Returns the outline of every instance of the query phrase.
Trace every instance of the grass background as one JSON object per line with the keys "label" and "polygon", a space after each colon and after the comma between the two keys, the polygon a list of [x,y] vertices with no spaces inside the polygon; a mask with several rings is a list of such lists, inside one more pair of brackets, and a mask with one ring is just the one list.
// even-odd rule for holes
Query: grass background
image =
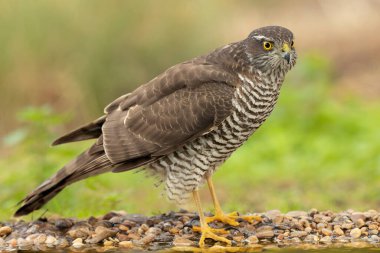
{"label": "grass background", "polygon": [[[252,28],[274,23],[290,27],[296,35],[296,47],[300,56],[296,66],[287,77],[276,109],[263,126],[215,173],[214,180],[219,197],[226,211],[256,212],[274,209],[285,211],[311,208],[341,210],[352,208],[357,210],[378,209],[380,205],[378,177],[380,173],[380,90],[378,81],[379,51],[378,47],[379,37],[370,32],[366,33],[364,45],[344,38],[357,29],[364,33],[377,23],[377,16],[372,11],[380,7],[371,1],[361,1],[372,8],[355,5],[350,1],[342,6],[322,1],[265,1],[240,1],[236,4],[229,1],[169,1],[164,4],[157,1],[67,1],[63,2],[41,1],[0,1],[0,103],[1,109],[0,180],[0,219],[9,219],[16,208],[16,203],[35,187],[89,145],[91,141],[49,148],[50,142],[66,131],[100,115],[103,107],[113,99],[150,79],[171,65],[203,53],[223,44],[244,38]],[[111,210],[124,210],[130,213],[152,214],[177,209],[175,205],[162,200],[161,189],[153,186],[154,181],[141,173],[128,172],[119,174],[106,174],[77,183],[67,188],[47,205],[48,214],[82,217],[103,214]],[[211,200],[206,188],[202,188],[202,197],[206,210],[212,210]],[[350,23],[354,14],[366,16],[366,27],[361,23]],[[45,211],[41,210],[32,215],[36,217]],[[353,15],[351,7],[357,10]]]}

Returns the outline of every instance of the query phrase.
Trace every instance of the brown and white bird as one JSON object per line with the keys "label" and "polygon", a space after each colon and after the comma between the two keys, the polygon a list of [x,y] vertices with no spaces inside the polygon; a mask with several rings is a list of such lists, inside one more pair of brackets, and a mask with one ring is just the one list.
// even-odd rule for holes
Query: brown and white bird
{"label": "brown and white bird", "polygon": [[[229,244],[230,240],[216,235],[207,223],[213,220],[220,220],[232,225],[237,225],[235,214],[224,214],[216,197],[211,177],[215,170],[262,125],[274,108],[286,73],[294,66],[296,59],[292,32],[280,26],[269,26],[254,30],[246,39],[218,48],[210,53],[176,65],[129,93],[118,98],[105,108],[104,115],[92,122],[57,139],[53,145],[90,139],[98,139],[91,147],[61,169],[32,192],[22,201],[23,205],[16,211],[15,216],[25,215],[40,208],[68,185],[85,178],[107,172],[123,172],[143,166],[149,172],[161,176],[169,199],[181,202],[193,195],[200,216],[201,232],[200,246],[204,246],[204,238],[212,238]],[[205,181],[208,183],[215,206],[215,217],[203,217],[197,188]]]}

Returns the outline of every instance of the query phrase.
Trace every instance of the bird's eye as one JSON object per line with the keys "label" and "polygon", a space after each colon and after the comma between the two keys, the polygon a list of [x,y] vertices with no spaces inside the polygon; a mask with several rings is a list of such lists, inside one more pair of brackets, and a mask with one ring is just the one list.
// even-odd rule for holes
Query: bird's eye
{"label": "bird's eye", "polygon": [[291,42],[291,47],[294,47],[294,41]]}
{"label": "bird's eye", "polygon": [[262,45],[263,45],[264,50],[268,51],[272,49],[273,47],[273,43],[272,42],[264,41]]}

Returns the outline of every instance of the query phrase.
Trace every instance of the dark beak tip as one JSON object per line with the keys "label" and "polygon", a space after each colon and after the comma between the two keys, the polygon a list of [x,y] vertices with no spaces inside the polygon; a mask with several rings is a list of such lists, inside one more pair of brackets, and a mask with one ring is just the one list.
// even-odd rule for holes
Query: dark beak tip
{"label": "dark beak tip", "polygon": [[289,65],[290,61],[290,54],[288,53],[287,52],[284,56],[284,58],[288,63]]}

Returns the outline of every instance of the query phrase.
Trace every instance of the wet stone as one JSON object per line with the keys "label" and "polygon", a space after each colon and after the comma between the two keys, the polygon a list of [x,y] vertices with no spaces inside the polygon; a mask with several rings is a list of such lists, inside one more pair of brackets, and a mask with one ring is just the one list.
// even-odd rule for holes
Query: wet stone
{"label": "wet stone", "polygon": [[355,228],[351,230],[350,235],[353,239],[356,239],[360,237],[362,232],[359,228]]}
{"label": "wet stone", "polygon": [[68,219],[58,219],[55,221],[55,225],[58,229],[62,230],[67,229],[73,226],[73,224],[74,224],[72,220]]}
{"label": "wet stone", "polygon": [[320,243],[329,244],[332,242],[332,238],[329,236],[325,236],[320,239]]}
{"label": "wet stone", "polygon": [[105,227],[99,226],[97,228],[96,226],[95,232],[90,239],[86,240],[87,243],[93,244],[98,243],[105,239],[113,236],[117,234],[117,231],[115,230],[110,229]]}
{"label": "wet stone", "polygon": [[78,238],[74,240],[72,244],[73,247],[76,248],[81,248],[85,246],[83,243],[83,239],[82,238]]}
{"label": "wet stone", "polygon": [[4,227],[0,227],[0,237],[6,236],[10,234],[12,232],[12,228],[8,226],[2,226]]}

